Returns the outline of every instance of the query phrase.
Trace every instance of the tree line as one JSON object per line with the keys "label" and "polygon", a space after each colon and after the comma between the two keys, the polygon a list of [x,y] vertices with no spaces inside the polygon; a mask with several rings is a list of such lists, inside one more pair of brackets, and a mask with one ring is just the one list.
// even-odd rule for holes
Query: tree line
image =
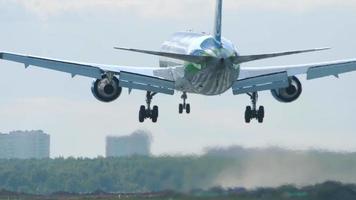
{"label": "tree line", "polygon": [[0,189],[16,192],[21,192],[33,194],[48,194],[57,192],[82,193],[90,193],[94,191],[101,191],[115,193],[157,192],[166,190],[181,191],[193,191],[199,189],[208,189],[217,186],[236,187],[278,186],[287,183],[306,185],[323,182],[329,180],[340,181],[348,183],[356,183],[356,153],[338,153],[315,151],[290,151],[276,148],[266,149],[247,149],[236,147],[227,149],[210,149],[202,156],[178,156],[152,157],[140,156],[113,158],[97,158],[93,159],[79,158],[63,158],[36,160],[0,160]]}
{"label": "tree line", "polygon": [[0,188],[16,192],[21,192],[35,194],[46,194],[61,191],[77,193],[89,193],[98,190],[108,192],[147,192],[167,190],[174,190],[183,191],[193,188],[210,187],[217,173],[223,169],[230,162],[228,159],[207,157],[202,158],[192,157],[177,158],[169,157],[156,158],[146,157],[131,157],[129,158],[107,158],[85,159],[77,159],[71,158],[67,159],[23,160],[0,160]]}

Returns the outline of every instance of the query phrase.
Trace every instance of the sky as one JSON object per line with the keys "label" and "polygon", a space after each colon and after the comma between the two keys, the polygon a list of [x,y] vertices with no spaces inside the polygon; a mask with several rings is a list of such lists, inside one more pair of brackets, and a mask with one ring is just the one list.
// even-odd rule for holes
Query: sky
{"label": "sky", "polygon": [[[304,75],[300,77],[304,90],[299,100],[289,105],[277,102],[268,91],[260,93],[259,103],[265,106],[266,114],[265,124],[252,123],[248,125],[244,123],[244,109],[250,102],[247,95],[233,96],[231,90],[220,96],[211,97],[190,94],[188,100],[192,107],[192,113],[188,115],[179,115],[180,92],[173,96],[157,95],[152,103],[160,106],[160,114],[159,123],[138,123],[138,114],[139,106],[145,103],[145,92],[135,90],[130,96],[125,88],[119,100],[109,104],[96,101],[90,90],[93,80],[82,77],[71,78],[70,75],[33,67],[26,70],[21,64],[0,61],[0,66],[2,93],[0,100],[0,132],[5,133],[14,130],[43,130],[51,135],[51,156],[97,157],[105,154],[105,136],[110,135],[126,135],[138,129],[150,131],[153,136],[152,150],[155,155],[178,154],[198,154],[203,152],[205,147],[216,146],[242,145],[248,147],[278,146],[295,149],[325,149],[339,151],[356,151],[355,98],[356,73],[342,74],[339,80],[331,77],[306,82]],[[136,66],[158,67],[158,57],[125,52],[115,51],[112,47],[117,46],[159,50],[160,44],[176,31],[192,30],[200,32],[212,32],[214,0],[75,0],[0,0],[0,50],[61,59],[94,63]],[[252,54],[304,49],[327,46],[333,48],[329,51],[265,60],[246,64],[246,66],[264,66],[309,63],[352,58],[356,58],[356,1],[352,0],[273,0],[269,1],[255,0],[224,0],[223,35],[237,45],[240,54]]]}

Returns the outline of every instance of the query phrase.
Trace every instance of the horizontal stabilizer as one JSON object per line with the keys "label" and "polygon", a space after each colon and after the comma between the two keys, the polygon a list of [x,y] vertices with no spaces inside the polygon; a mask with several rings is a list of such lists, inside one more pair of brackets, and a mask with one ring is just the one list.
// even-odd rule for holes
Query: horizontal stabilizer
{"label": "horizontal stabilizer", "polygon": [[180,54],[164,52],[152,51],[136,49],[131,49],[118,47],[114,47],[114,49],[134,52],[146,54],[160,56],[175,59],[185,61],[187,62],[198,63],[206,62],[209,58],[210,59],[214,57],[206,56],[200,56],[192,55]]}
{"label": "horizontal stabilizer", "polygon": [[306,53],[310,52],[321,51],[331,49],[329,48],[318,48],[316,49],[312,49],[295,51],[276,53],[267,54],[253,55],[239,56],[235,57],[233,62],[236,64],[258,60],[264,59],[277,57],[290,55],[297,54]]}

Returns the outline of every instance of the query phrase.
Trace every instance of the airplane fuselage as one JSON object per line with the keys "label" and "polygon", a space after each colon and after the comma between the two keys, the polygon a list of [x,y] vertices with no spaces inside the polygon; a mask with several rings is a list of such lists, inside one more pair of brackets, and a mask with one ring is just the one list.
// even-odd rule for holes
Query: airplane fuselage
{"label": "airplane fuselage", "polygon": [[184,92],[201,94],[206,95],[218,95],[223,93],[230,89],[234,81],[236,81],[239,73],[239,65],[234,65],[229,58],[237,55],[237,51],[233,43],[225,39],[223,39],[220,45],[211,35],[188,32],[179,32],[174,34],[172,38],[164,42],[161,49],[166,52],[184,54],[204,56],[204,55],[218,58],[213,60],[198,64],[169,59],[165,58],[161,58],[160,63],[160,67],[167,67],[184,66],[183,70],[177,70],[174,75],[176,84],[176,89]]}

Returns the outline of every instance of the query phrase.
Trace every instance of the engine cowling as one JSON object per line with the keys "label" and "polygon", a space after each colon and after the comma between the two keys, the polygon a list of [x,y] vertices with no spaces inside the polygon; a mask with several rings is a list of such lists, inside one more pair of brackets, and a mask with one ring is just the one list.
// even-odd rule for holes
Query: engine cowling
{"label": "engine cowling", "polygon": [[113,77],[111,81],[106,77],[101,78],[103,79],[97,79],[97,80],[93,82],[92,87],[91,89],[94,96],[95,97],[100,101],[105,102],[111,102],[115,100],[121,95],[122,89],[119,85],[119,80],[115,77]]}
{"label": "engine cowling", "polygon": [[298,78],[294,76],[289,78],[290,85],[286,88],[271,90],[271,92],[274,98],[279,101],[285,103],[290,103],[295,101],[299,98],[302,93],[302,85]]}

